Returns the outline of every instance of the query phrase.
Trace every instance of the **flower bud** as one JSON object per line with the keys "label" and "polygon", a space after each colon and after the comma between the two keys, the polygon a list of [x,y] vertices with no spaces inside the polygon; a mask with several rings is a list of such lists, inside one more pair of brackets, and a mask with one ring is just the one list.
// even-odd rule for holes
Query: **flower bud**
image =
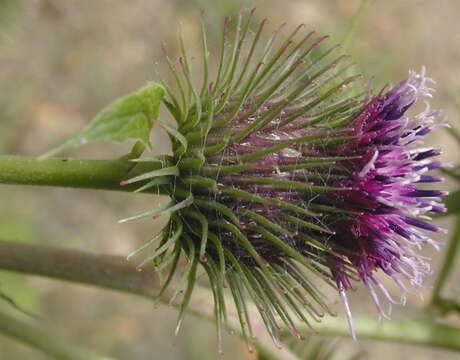
{"label": "flower bud", "polygon": [[171,214],[170,222],[152,241],[159,241],[159,247],[141,266],[152,261],[157,269],[172,266],[160,296],[170,284],[182,253],[187,261],[171,301],[175,299],[182,287],[186,286],[178,323],[179,328],[193,289],[198,264],[203,267],[209,278],[214,298],[218,340],[221,345],[222,326],[226,318],[223,288],[229,287],[235,303],[243,334],[249,344],[251,325],[246,303],[248,296],[254,302],[273,341],[279,346],[279,329],[284,325],[295,337],[302,338],[292,317],[296,316],[307,324],[331,312],[318,283],[327,284],[338,290],[345,303],[353,336],[352,321],[346,295],[353,281],[360,280],[367,286],[380,312],[384,317],[377,290],[391,303],[396,303],[377,276],[377,272],[391,277],[401,288],[403,293],[417,291],[430,270],[425,258],[417,252],[423,244],[438,245],[424,233],[443,230],[420,219],[429,219],[425,213],[446,211],[439,199],[445,191],[418,189],[419,183],[442,181],[439,177],[428,175],[428,171],[443,165],[431,159],[440,153],[440,149],[419,147],[426,133],[442,125],[435,120],[441,113],[428,107],[416,116],[405,115],[408,108],[417,101],[432,96],[431,79],[425,76],[425,69],[419,74],[410,71],[408,80],[375,96],[358,75],[350,75],[349,57],[340,55],[337,46],[326,48],[323,44],[327,39],[312,32],[302,35],[302,24],[280,41],[283,25],[273,33],[265,45],[260,42],[265,21],[261,22],[257,31],[250,35],[253,11],[246,15],[240,12],[233,36],[229,36],[229,19],[225,21],[219,65],[215,79],[209,82],[208,59],[204,21],[202,27],[204,78],[200,89],[195,86],[190,60],[181,37],[181,56],[177,66],[165,55],[179,95],[160,77],[169,97],[164,103],[176,121],[176,128],[158,119],[152,119],[166,130],[172,141],[173,157],[163,157],[164,168],[129,181],[151,180],[140,189],[159,184],[166,187],[172,201],[164,207],[151,211],[146,215]]}

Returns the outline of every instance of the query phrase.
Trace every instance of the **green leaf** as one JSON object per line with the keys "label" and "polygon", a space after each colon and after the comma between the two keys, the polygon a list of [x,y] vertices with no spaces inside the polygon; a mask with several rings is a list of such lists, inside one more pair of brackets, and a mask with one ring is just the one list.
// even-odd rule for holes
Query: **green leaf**
{"label": "green leaf", "polygon": [[161,85],[151,82],[145,87],[133,93],[124,96],[116,100],[104,109],[81,131],[62,144],[41,156],[42,159],[70,149],[78,147],[87,143],[104,141],[120,143],[128,139],[136,139],[151,150],[151,146],[149,137],[153,124],[152,119],[158,118],[159,106],[164,93],[164,89]]}

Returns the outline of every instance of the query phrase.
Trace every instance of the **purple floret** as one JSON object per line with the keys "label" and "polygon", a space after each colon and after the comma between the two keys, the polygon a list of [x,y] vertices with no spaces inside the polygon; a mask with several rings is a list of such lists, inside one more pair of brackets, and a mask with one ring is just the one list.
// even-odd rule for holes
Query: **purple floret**
{"label": "purple floret", "polygon": [[[440,111],[431,111],[427,103],[426,111],[414,116],[404,115],[408,108],[418,100],[425,97],[431,97],[433,90],[426,86],[433,80],[426,78],[424,68],[421,74],[410,72],[409,78],[386,93],[371,100],[364,111],[355,123],[357,139],[343,146],[342,151],[347,154],[357,152],[365,155],[364,162],[352,165],[358,170],[341,185],[353,187],[352,191],[338,194],[345,202],[349,210],[358,209],[363,212],[363,216],[348,219],[337,225],[342,228],[344,247],[353,251],[353,255],[342,252],[356,268],[362,281],[368,287],[380,313],[385,316],[373,285],[378,287],[390,303],[395,303],[375,274],[380,269],[396,281],[403,291],[411,293],[421,287],[422,279],[431,273],[427,259],[415,251],[426,243],[438,247],[438,243],[416,228],[435,232],[443,230],[418,218],[429,219],[425,214],[429,212],[444,212],[445,208],[439,201],[439,197],[445,195],[445,191],[420,189],[416,188],[416,183],[443,181],[441,177],[424,174],[430,170],[443,165],[428,159],[441,153],[438,148],[419,148],[425,134],[441,124],[434,122]],[[351,288],[350,278],[343,273],[335,272],[336,282],[346,307],[351,329],[354,337],[351,315],[347,302],[345,291]],[[414,290],[409,289],[408,282]]]}

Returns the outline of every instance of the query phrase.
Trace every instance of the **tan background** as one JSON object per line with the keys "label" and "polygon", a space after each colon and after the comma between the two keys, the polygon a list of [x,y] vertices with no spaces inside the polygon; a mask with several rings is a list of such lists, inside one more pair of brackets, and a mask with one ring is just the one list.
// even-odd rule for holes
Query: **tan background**
{"label": "tan background", "polygon": [[[205,9],[211,33],[217,34],[224,17],[242,7],[257,6],[257,18],[269,17],[269,28],[274,28],[286,20],[291,28],[301,22],[321,33],[330,33],[335,41],[340,41],[360,2],[356,0],[248,1],[177,0],[91,1],[5,1],[0,2],[0,153],[10,154],[37,155],[55,145],[87,123],[96,112],[116,97],[140,87],[155,77],[153,63],[160,59],[160,43],[164,40],[173,56],[177,50],[178,23],[182,23],[190,49],[200,50],[198,37],[200,9]],[[156,309],[147,301],[134,297],[82,286],[0,272],[0,289],[12,296],[21,306],[40,315],[43,326],[70,339],[121,359],[217,359],[213,324],[188,316],[179,338],[173,336],[176,312],[164,306]],[[375,76],[377,87],[402,81],[410,68],[418,70],[426,64],[428,75],[437,80],[437,92],[431,106],[444,109],[449,121],[459,127],[460,99],[460,0],[416,0],[388,1],[376,0],[370,8],[349,51],[366,77]],[[118,225],[117,220],[153,206],[157,200],[149,196],[77,190],[0,186],[0,236],[13,240],[41,243],[125,255],[155,232],[161,225],[147,221]],[[337,358],[363,350],[370,359],[454,359],[456,354],[393,344],[380,344],[362,340],[355,344],[342,340],[343,350]],[[0,335],[0,359],[47,359],[44,355]],[[122,155],[130,146],[92,145],[71,153],[75,156],[105,158]],[[459,148],[444,130],[440,130],[428,138],[429,144],[439,144],[447,150],[443,160],[458,162]],[[237,337],[226,334],[224,343],[225,359],[251,359]],[[356,313],[376,314],[366,290],[351,294],[352,310]],[[426,289],[425,300],[409,297],[407,307],[394,309],[394,318],[412,317],[429,299],[430,289]],[[460,275],[460,263],[444,294],[459,299],[460,287],[455,279]],[[168,152],[168,144],[163,134],[155,132],[152,139],[156,153]],[[437,269],[443,254],[426,248],[425,253],[433,258],[433,270]],[[210,51],[216,53],[216,37],[211,37]],[[448,321],[459,324],[459,317],[451,316]],[[388,283],[389,290],[397,294],[397,288]],[[449,228],[452,221],[446,220],[441,224]],[[454,184],[447,182],[446,187],[454,189]],[[337,303],[336,310],[342,311],[341,303]],[[433,284],[434,276],[426,284]],[[0,306],[10,311],[1,301]],[[166,68],[160,64],[160,72]]]}

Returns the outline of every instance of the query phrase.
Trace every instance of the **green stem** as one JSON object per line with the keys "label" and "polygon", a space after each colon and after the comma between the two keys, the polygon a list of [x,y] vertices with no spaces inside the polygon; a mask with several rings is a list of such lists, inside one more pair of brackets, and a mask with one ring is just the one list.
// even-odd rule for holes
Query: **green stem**
{"label": "green stem", "polygon": [[363,0],[358,11],[354,17],[346,33],[342,42],[342,53],[344,54],[347,52],[351,42],[356,32],[356,30],[372,0]]}
{"label": "green stem", "polygon": [[35,325],[25,322],[2,312],[0,312],[0,333],[13,338],[40,350],[56,359],[71,360],[113,360],[113,358],[106,357],[95,353],[89,350],[76,345],[54,335],[48,334],[50,333]]}
{"label": "green stem", "polygon": [[[437,323],[429,319],[399,320],[385,320],[380,322],[374,317],[353,315],[353,320],[358,339],[368,339],[395,343],[408,344],[431,347],[435,347],[457,351],[460,351],[460,329],[453,327]],[[322,319],[321,323],[313,325],[320,335],[350,337],[349,328],[346,319],[342,316],[336,317],[329,317]],[[307,327],[303,326],[305,331],[309,331]]]}
{"label": "green stem", "polygon": [[[124,257],[93,254],[81,251],[10,242],[0,240],[0,268],[7,270],[44,276],[87,284],[133,294],[153,299],[158,288],[159,283],[155,280],[153,272],[137,272],[134,265],[127,263]],[[379,323],[373,318],[354,315],[354,319],[356,332],[361,339],[371,339],[447,349],[460,351],[460,329],[426,320],[386,321]],[[212,297],[209,290],[196,286],[189,308],[194,313],[211,320],[214,318],[209,302]],[[321,335],[329,335],[350,336],[347,323],[345,317],[329,318],[322,319],[320,324],[314,325]],[[265,351],[274,352],[286,359],[296,359],[291,353],[285,355],[264,342],[263,337],[258,336],[257,345]],[[233,311],[229,313],[229,324],[233,329],[238,329],[238,321]],[[254,329],[263,328],[259,318],[254,317]],[[249,312],[253,314],[257,312],[253,304]],[[164,301],[171,295],[165,294]]]}
{"label": "green stem", "polygon": [[[442,263],[442,267],[435,285],[432,298],[431,305],[433,307],[442,307],[443,304],[447,304],[448,301],[441,299],[441,292],[446,282],[455,262],[456,257],[458,253],[460,241],[460,216],[457,216],[456,222],[453,235],[449,243],[448,249],[446,251],[445,257]],[[441,313],[445,313],[445,311],[441,311]],[[458,304],[456,308],[458,309]]]}
{"label": "green stem", "polygon": [[[138,271],[134,264],[127,262],[126,257],[96,254],[77,250],[73,250],[54,247],[35,245],[0,240],[0,269],[42,276],[95,286],[108,289],[137,295],[148,299],[155,300],[158,292],[161,287],[154,271]],[[200,317],[204,317],[214,321],[213,309],[208,305],[212,296],[207,289],[199,290],[197,285],[194,291],[193,300],[189,306],[190,312]],[[275,353],[274,360],[279,356],[287,360],[299,360],[286,349],[280,350],[275,349],[268,340],[261,338],[255,339],[255,345],[266,353]],[[236,316],[234,320],[230,319],[229,325],[235,332],[239,333],[239,324]],[[167,303],[172,294],[166,290],[162,297],[163,302]]]}
{"label": "green stem", "polygon": [[452,312],[455,312],[460,313],[460,302],[450,299],[445,299],[441,297],[436,298],[438,299],[433,299],[429,307],[426,309],[428,314],[433,313],[436,315],[444,316]]}
{"label": "green stem", "polygon": [[[0,183],[7,184],[15,184],[80,188],[112,190],[123,191],[132,191],[141,186],[141,183],[121,186],[120,182],[129,178],[154,170],[159,169],[163,167],[160,162],[146,163],[139,163],[133,168],[134,163],[124,158],[112,160],[87,160],[60,158],[53,158],[41,160],[33,157],[7,156],[0,156]],[[150,188],[148,192],[158,193],[158,187]],[[161,193],[165,193],[164,189],[159,188]]]}
{"label": "green stem", "polygon": [[153,299],[159,286],[154,272],[137,271],[134,265],[127,262],[125,257],[89,253],[82,251],[53,247],[26,244],[0,240],[0,268],[13,271],[27,273],[80,283],[131,293]]}

